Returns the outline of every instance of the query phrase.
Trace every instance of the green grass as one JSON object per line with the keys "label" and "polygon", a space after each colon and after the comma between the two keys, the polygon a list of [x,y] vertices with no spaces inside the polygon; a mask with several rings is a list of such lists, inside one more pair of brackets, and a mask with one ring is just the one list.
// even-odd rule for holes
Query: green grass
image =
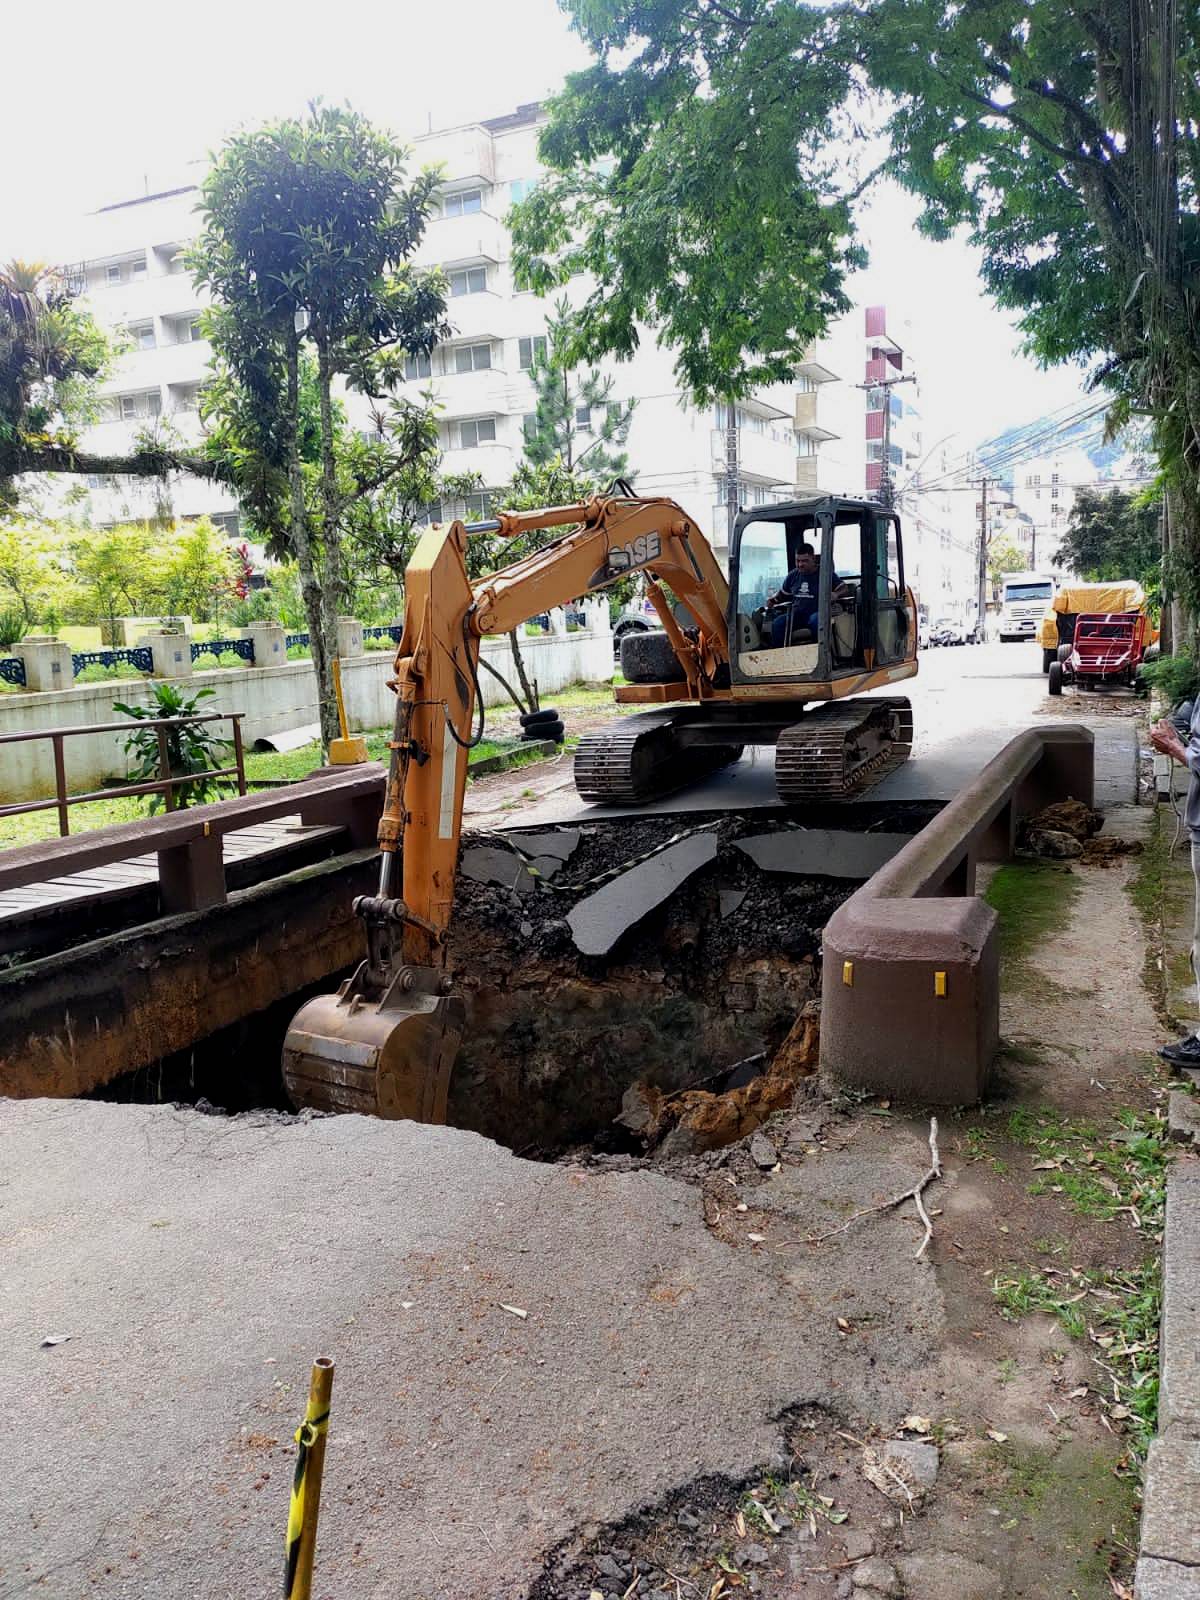
{"label": "green grass", "polygon": [[[1072,1339],[1087,1340],[1104,1375],[1114,1416],[1129,1423],[1135,1465],[1142,1459],[1155,1430],[1158,1392],[1158,1334],[1161,1311],[1161,1263],[1157,1253],[1136,1268],[1086,1271],[1069,1264],[1064,1241],[1035,1240],[1037,1252],[1060,1256],[1068,1265],[1006,1266],[996,1273],[992,1289],[1002,1315],[1012,1320],[1036,1311],[1052,1316]],[[1019,1108],[1009,1117],[1008,1137],[1029,1149],[1042,1169],[1029,1187],[1032,1194],[1061,1196],[1074,1212],[1107,1222],[1126,1217],[1158,1250],[1163,1232],[1169,1152],[1161,1118],[1124,1109],[1105,1129],[1092,1122],[1064,1118],[1049,1109]]]}
{"label": "green grass", "polygon": [[1001,866],[991,880],[985,898],[998,914],[1001,958],[1016,968],[1027,967],[1036,949],[1067,921],[1073,901],[1080,891],[1079,881],[1067,868],[1051,864],[1016,862]]}

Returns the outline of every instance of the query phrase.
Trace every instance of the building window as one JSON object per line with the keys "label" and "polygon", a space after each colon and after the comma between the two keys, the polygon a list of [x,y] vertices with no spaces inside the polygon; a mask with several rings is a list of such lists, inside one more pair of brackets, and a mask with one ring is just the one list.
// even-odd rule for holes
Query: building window
{"label": "building window", "polygon": [[543,335],[519,338],[519,363],[521,371],[528,370],[532,367],[535,357],[543,361],[546,357],[547,341]]}
{"label": "building window", "polygon": [[86,478],[86,485],[89,490],[98,490],[104,487],[104,480],[101,475],[93,474],[89,474]]}
{"label": "building window", "polygon": [[622,402],[606,402],[605,409],[607,422],[615,426],[619,426],[624,417],[626,408]]}
{"label": "building window", "polygon": [[430,378],[432,373],[431,355],[407,355],[405,362],[405,378],[410,381]]}
{"label": "building window", "polygon": [[132,395],[125,395],[120,397],[120,415],[122,420],[134,420],[138,415],[138,404],[137,397]]}
{"label": "building window", "polygon": [[1056,472],[1051,474],[1051,481],[1052,485],[1057,485],[1060,481],[1060,474]]}
{"label": "building window", "polygon": [[815,392],[817,386],[815,382],[811,377],[802,374],[796,376],[794,381],[796,390],[800,393],[810,393]]}
{"label": "building window", "polygon": [[483,443],[494,442],[496,438],[496,425],[493,416],[473,419],[466,419],[459,424],[460,448],[473,448]]}
{"label": "building window", "polygon": [[421,507],[417,516],[418,523],[440,523],[444,520],[442,503],[438,501],[432,501]]}
{"label": "building window", "polygon": [[148,350],[156,348],[156,340],[152,322],[129,328],[130,333],[137,348],[143,350]]}
{"label": "building window", "polygon": [[1050,489],[1051,501],[1058,501],[1060,493],[1059,487],[1055,486]]}
{"label": "building window", "polygon": [[537,418],[536,413],[527,413],[522,418],[522,432],[523,436],[527,441],[533,438],[536,432],[537,422]]}
{"label": "building window", "polygon": [[491,515],[493,504],[493,497],[489,491],[485,490],[466,495],[463,502],[464,511],[463,516],[463,521],[483,520]]}
{"label": "building window", "polygon": [[130,276],[135,281],[146,276],[147,272],[147,265],[145,256],[143,255],[134,259],[130,263]]}
{"label": "building window", "polygon": [[443,199],[443,213],[447,218],[479,213],[482,209],[482,191],[477,189],[447,194]]}
{"label": "building window", "polygon": [[209,519],[214,527],[231,539],[238,537],[240,530],[240,514],[236,512],[209,513]]}
{"label": "building window", "polygon": [[460,374],[475,371],[491,369],[491,343],[480,343],[469,345],[461,345],[454,348],[455,372]]}
{"label": "building window", "polygon": [[513,204],[523,201],[533,190],[537,183],[537,179],[513,180],[510,186],[510,197]]}
{"label": "building window", "polygon": [[588,405],[577,406],[575,413],[575,423],[577,427],[584,428],[590,428],[591,424],[591,409]]}
{"label": "building window", "polygon": [[453,271],[448,274],[449,291],[452,298],[470,294],[485,292],[487,288],[487,272],[485,267],[479,266]]}
{"label": "building window", "polygon": [[818,447],[816,442],[810,435],[800,432],[795,432],[795,444],[796,452],[799,457],[815,457],[818,453]]}
{"label": "building window", "polygon": [[199,319],[194,317],[180,320],[176,325],[176,343],[188,343],[199,342],[204,338]]}
{"label": "building window", "polygon": [[108,265],[105,270],[106,280],[107,284],[112,285],[119,285],[122,280],[122,266],[118,263]]}

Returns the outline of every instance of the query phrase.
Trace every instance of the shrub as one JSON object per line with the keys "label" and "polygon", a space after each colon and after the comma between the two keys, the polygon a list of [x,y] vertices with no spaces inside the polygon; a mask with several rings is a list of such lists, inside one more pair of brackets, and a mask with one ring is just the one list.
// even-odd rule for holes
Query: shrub
{"label": "shrub", "polygon": [[235,651],[226,649],[220,652],[216,659],[219,667],[224,668],[244,668],[247,664],[244,658]]}
{"label": "shrub", "polygon": [[1188,698],[1194,698],[1200,685],[1200,667],[1190,654],[1182,653],[1175,655],[1163,656],[1142,666],[1141,677],[1154,691],[1164,706],[1171,707]]}
{"label": "shrub", "polygon": [[23,637],[26,631],[22,612],[13,606],[0,609],[0,649],[6,652]]}
{"label": "shrub", "polygon": [[[190,724],[181,720],[178,726],[166,728],[167,766],[171,777],[197,776],[174,790],[175,806],[180,809],[217,798],[232,787],[228,780],[214,779],[208,774],[226,764],[230,742],[217,736],[211,724]],[[185,718],[195,715],[199,701],[214,694],[212,688],[202,688],[188,698],[170,683],[157,683],[154,688],[154,703],[148,707],[134,707],[114,701],[114,710],[139,721],[148,719]],[[150,727],[132,732],[123,748],[138,759],[132,777],[140,783],[162,777],[158,731]],[[166,802],[160,793],[151,797],[150,812],[162,809]]]}
{"label": "shrub", "polygon": [[311,651],[309,647],[305,645],[295,645],[287,649],[287,659],[292,661],[307,660],[311,659]]}
{"label": "shrub", "polygon": [[380,637],[364,637],[364,651],[392,651],[395,647],[390,637],[385,635]]}
{"label": "shrub", "polygon": [[193,663],[193,671],[208,671],[217,670],[221,664],[218,657],[210,651],[206,650],[197,656]]}

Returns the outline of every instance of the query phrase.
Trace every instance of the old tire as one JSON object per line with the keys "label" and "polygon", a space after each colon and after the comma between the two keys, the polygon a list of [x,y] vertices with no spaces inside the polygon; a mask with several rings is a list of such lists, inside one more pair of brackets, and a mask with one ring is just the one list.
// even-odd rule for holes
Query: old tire
{"label": "old tire", "polygon": [[644,633],[628,634],[621,639],[621,668],[626,681],[633,684],[682,682],[686,680],[686,673],[674,650],[666,633],[662,631],[648,631]]}
{"label": "old tire", "polygon": [[559,720],[559,714],[555,708],[543,708],[536,711],[521,713],[519,720],[522,728],[535,728]]}
{"label": "old tire", "polygon": [[1051,696],[1061,696],[1063,685],[1063,671],[1061,662],[1055,660],[1048,669],[1048,691]]}
{"label": "old tire", "polygon": [[1062,643],[1057,647],[1056,658],[1060,663],[1065,662],[1070,658],[1072,651],[1072,645],[1067,643]]}
{"label": "old tire", "polygon": [[1056,659],[1056,651],[1043,648],[1042,653],[1042,671],[1044,675],[1048,674],[1051,665]]}
{"label": "old tire", "polygon": [[561,719],[555,719],[524,729],[521,734],[521,740],[529,742],[538,742],[550,740],[561,744],[565,735],[565,727]]}

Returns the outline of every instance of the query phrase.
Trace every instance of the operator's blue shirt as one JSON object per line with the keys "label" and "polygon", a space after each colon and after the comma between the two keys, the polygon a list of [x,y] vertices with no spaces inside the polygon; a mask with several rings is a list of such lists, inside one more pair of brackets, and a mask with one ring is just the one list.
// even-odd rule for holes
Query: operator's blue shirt
{"label": "operator's blue shirt", "polygon": [[[810,573],[802,573],[794,567],[786,575],[781,586],[782,591],[794,600],[809,600],[814,606],[818,599],[820,579],[819,564],[816,570]],[[842,581],[835,573],[832,578],[832,589],[836,589]]]}

